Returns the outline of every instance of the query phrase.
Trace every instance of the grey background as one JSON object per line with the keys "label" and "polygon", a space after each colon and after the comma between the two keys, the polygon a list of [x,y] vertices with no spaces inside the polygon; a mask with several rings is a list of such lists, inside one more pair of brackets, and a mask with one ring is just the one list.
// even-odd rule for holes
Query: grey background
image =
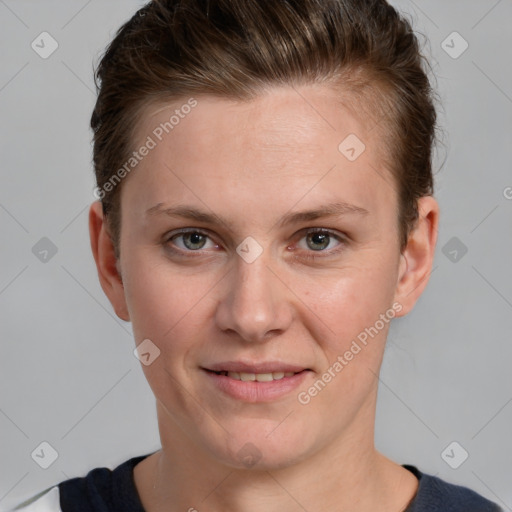
{"label": "grey background", "polygon": [[[2,232],[0,278],[1,353],[0,360],[0,507],[3,511],[45,488],[99,466],[113,467],[127,459],[159,448],[154,397],[133,354],[134,343],[130,326],[117,318],[99,286],[88,238],[87,215],[94,185],[88,124],[95,98],[91,68],[116,30],[144,2],[132,0],[0,0],[0,35],[3,62],[0,67],[1,151],[0,223]],[[436,193],[442,214],[435,265],[429,284],[414,311],[392,325],[381,375],[376,430],[376,447],[398,462],[416,465],[423,471],[469,487],[512,511],[512,371],[512,199],[512,143],[511,0],[415,1],[392,2],[413,17],[415,29],[427,36],[444,110],[439,115],[446,136],[437,158]],[[60,46],[48,59],[42,59],[30,46],[42,31],[50,32]],[[43,440],[51,444],[60,456],[45,471],[30,456]],[[453,470],[440,455],[455,440],[470,454],[467,461]],[[470,44],[456,60],[446,53],[441,44],[455,30]],[[43,236],[51,240],[58,252],[43,263],[32,250]],[[461,48],[459,39],[447,40],[453,52]],[[468,250],[461,258],[462,243]]]}

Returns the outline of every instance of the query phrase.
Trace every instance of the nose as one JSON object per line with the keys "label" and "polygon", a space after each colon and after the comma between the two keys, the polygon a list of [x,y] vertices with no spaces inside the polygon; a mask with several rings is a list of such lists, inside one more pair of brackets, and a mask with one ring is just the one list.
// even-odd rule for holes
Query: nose
{"label": "nose", "polygon": [[240,338],[247,342],[265,342],[284,332],[289,328],[293,317],[292,304],[287,295],[291,293],[279,277],[277,272],[271,268],[265,252],[250,264],[238,256],[234,268],[223,281],[222,296],[216,310],[216,321],[219,328],[226,332],[236,332]]}

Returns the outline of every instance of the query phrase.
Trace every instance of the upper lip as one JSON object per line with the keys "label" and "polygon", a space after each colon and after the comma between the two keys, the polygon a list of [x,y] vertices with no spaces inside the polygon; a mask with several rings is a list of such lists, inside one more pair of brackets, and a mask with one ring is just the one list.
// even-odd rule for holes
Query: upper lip
{"label": "upper lip", "polygon": [[309,369],[303,366],[294,365],[276,361],[271,361],[255,363],[247,363],[239,361],[226,361],[205,366],[204,369],[216,372],[220,372],[224,371],[229,372],[235,372],[252,373],[256,374],[260,373],[291,372],[297,373],[307,369]]}

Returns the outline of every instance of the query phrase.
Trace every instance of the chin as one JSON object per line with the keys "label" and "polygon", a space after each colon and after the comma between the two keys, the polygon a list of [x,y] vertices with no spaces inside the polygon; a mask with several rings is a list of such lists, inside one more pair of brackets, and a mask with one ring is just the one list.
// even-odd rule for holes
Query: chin
{"label": "chin", "polygon": [[238,429],[230,428],[226,429],[233,434],[226,438],[225,445],[217,441],[209,444],[210,450],[216,458],[228,466],[235,469],[244,469],[258,471],[282,469],[291,466],[307,456],[309,451],[308,447],[315,445],[314,441],[308,442],[308,435],[306,429],[294,428],[271,421],[251,420],[251,424],[240,425]]}

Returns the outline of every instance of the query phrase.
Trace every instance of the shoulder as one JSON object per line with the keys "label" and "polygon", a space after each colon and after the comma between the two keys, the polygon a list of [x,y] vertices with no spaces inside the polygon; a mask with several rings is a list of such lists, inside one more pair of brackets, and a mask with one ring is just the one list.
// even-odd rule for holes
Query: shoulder
{"label": "shoulder", "polygon": [[419,480],[419,485],[417,493],[415,497],[405,512],[503,512],[503,509],[499,507],[496,503],[490,501],[474,491],[466,487],[450,483],[435,476],[423,473],[414,466],[406,465],[402,466],[414,473]]}
{"label": "shoulder", "polygon": [[12,512],[18,511],[23,512],[61,512],[60,504],[59,487],[57,486],[53,486],[33,496],[22,503],[12,510]]}
{"label": "shoulder", "polygon": [[122,510],[126,512],[144,512],[135,485],[133,477],[133,467],[149,455],[149,454],[128,459],[113,470],[106,467],[100,467],[90,470],[86,476],[68,479],[35,495],[17,506],[12,512],[108,512],[112,510]]}

